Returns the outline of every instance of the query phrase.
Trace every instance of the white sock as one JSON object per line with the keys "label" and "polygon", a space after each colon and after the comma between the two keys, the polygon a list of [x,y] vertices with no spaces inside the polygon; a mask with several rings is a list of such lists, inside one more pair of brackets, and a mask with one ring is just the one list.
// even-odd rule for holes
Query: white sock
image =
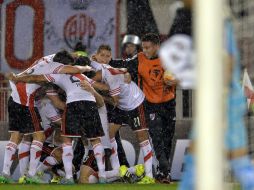
{"label": "white sock", "polygon": [[32,143],[30,151],[30,162],[28,174],[31,176],[35,176],[36,172],[36,170],[38,166],[40,160],[42,149],[43,143],[39,141],[33,140]]}
{"label": "white sock", "polygon": [[3,167],[3,173],[9,175],[10,175],[10,169],[13,162],[13,161],[17,147],[17,144],[13,143],[14,142],[9,141],[5,148],[4,162]]}
{"label": "white sock", "polygon": [[136,170],[137,169],[133,166],[132,165],[129,169],[128,167],[128,171],[132,174],[135,174]]}
{"label": "white sock", "polygon": [[31,142],[27,141],[23,141],[19,144],[18,155],[20,171],[21,176],[25,175],[25,173],[26,173],[28,169],[30,156],[30,152]]}
{"label": "white sock", "polygon": [[58,163],[56,159],[54,157],[50,156],[49,156],[41,163],[40,164],[37,169],[37,172],[43,172],[51,168]]}
{"label": "white sock", "polygon": [[106,181],[108,183],[110,183],[119,179],[119,177],[113,177],[111,178],[107,178]]}
{"label": "white sock", "polygon": [[96,159],[99,172],[97,173],[99,173],[99,177],[105,177],[103,178],[107,177],[105,175],[105,154],[103,146],[102,147],[101,143],[99,143],[93,146],[94,155]]}
{"label": "white sock", "polygon": [[62,158],[64,166],[65,172],[65,178],[68,179],[72,178],[73,176],[72,166],[73,154],[73,149],[71,144],[63,144],[63,151]]}
{"label": "white sock", "polygon": [[94,176],[95,175],[90,175],[88,178],[89,183],[94,184],[94,183],[98,183],[98,177]]}
{"label": "white sock", "polygon": [[64,171],[60,169],[57,169],[57,174],[62,177],[66,177],[64,176],[66,175]]}
{"label": "white sock", "polygon": [[150,140],[146,140],[140,143],[140,147],[142,150],[144,158],[144,164],[145,168],[146,176],[153,177],[152,170],[152,163],[153,155],[151,145],[149,141]]}
{"label": "white sock", "polygon": [[119,157],[118,159],[117,144],[115,138],[113,138],[110,140],[111,148],[111,154],[110,159],[112,167],[114,170],[118,170],[120,168]]}
{"label": "white sock", "polygon": [[106,172],[106,177],[107,179],[114,178],[115,180],[116,177],[119,178],[119,170],[112,170],[110,171],[106,171],[105,174]]}

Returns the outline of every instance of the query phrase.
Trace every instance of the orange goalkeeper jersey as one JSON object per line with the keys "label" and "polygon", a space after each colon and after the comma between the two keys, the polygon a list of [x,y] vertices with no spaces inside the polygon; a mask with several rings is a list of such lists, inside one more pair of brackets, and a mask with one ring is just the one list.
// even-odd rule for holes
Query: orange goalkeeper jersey
{"label": "orange goalkeeper jersey", "polygon": [[152,103],[161,103],[166,102],[174,98],[175,98],[175,86],[166,86],[164,83],[163,79],[163,75],[164,71],[161,65],[160,60],[159,58],[148,60],[142,52],[138,54],[138,63],[139,61],[138,68],[139,78],[138,82],[145,95],[147,100]]}

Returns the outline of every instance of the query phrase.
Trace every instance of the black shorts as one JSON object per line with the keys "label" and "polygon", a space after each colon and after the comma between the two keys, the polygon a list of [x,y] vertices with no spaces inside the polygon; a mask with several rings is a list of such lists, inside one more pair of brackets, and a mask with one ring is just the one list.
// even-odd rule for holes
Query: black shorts
{"label": "black shorts", "polygon": [[9,123],[9,131],[12,132],[17,131],[21,133],[27,134],[32,133],[39,131],[43,131],[42,127],[41,126],[41,118],[39,114],[38,110],[36,107],[32,107],[24,106],[13,101],[12,97],[10,97],[8,101],[8,105]]}
{"label": "black shorts", "polygon": [[133,110],[129,111],[125,111],[118,108],[113,109],[109,115],[111,116],[107,119],[109,119],[109,123],[112,123],[122,125],[126,124],[130,126],[134,131],[144,130],[148,130],[147,129],[143,104],[142,104]]}
{"label": "black shorts", "polygon": [[89,139],[97,138],[103,136],[104,136],[103,128],[102,127],[101,122],[96,103],[91,101],[78,101],[74,102],[68,103],[66,108],[64,112],[63,122],[62,129],[63,136],[74,137],[78,137],[85,136]]}

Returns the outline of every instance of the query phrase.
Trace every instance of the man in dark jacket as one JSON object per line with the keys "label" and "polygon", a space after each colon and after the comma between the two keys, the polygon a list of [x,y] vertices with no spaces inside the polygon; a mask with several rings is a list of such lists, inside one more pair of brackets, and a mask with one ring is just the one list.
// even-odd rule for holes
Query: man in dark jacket
{"label": "man in dark jacket", "polygon": [[173,78],[168,84],[165,84],[163,78],[164,72],[157,54],[160,46],[160,41],[158,35],[151,33],[147,33],[149,34],[144,35],[141,41],[141,44],[143,51],[139,53],[131,59],[125,60],[112,60],[109,64],[114,67],[125,67],[131,75],[133,81],[137,83],[144,93],[146,98],[145,105],[145,112],[147,124],[149,128],[149,133],[151,137],[156,156],[159,162],[158,170],[156,177],[160,182],[170,183],[170,165],[169,161],[172,148],[172,142],[175,130],[175,88],[176,82]]}

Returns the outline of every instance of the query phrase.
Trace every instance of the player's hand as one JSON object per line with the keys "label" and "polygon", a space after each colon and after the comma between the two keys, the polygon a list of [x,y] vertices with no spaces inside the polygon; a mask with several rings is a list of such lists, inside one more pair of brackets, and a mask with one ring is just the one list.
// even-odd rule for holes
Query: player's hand
{"label": "player's hand", "polygon": [[87,72],[94,71],[94,69],[92,67],[88,66],[82,66],[82,68],[83,72]]}
{"label": "player's hand", "polygon": [[95,54],[93,54],[90,58],[91,61],[97,61]]}
{"label": "player's hand", "polygon": [[131,83],[132,80],[131,77],[130,73],[125,73],[124,76],[124,82],[128,84]]}
{"label": "player's hand", "polygon": [[180,82],[177,80],[164,80],[164,83],[169,86],[175,86]]}
{"label": "player's hand", "polygon": [[178,81],[170,71],[165,71],[163,77],[164,83],[169,86],[176,86],[178,83]]}
{"label": "player's hand", "polygon": [[127,72],[127,68],[118,68],[118,70],[123,72],[126,73]]}
{"label": "player's hand", "polygon": [[16,75],[14,73],[10,72],[11,73],[6,73],[5,76],[6,79],[13,81],[15,81]]}

